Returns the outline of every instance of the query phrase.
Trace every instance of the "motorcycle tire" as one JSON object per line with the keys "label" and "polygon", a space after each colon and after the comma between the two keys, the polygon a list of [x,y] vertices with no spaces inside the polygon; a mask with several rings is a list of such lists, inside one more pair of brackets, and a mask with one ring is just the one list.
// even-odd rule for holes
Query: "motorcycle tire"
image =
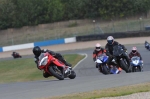
{"label": "motorcycle tire", "polygon": [[136,72],[135,71],[134,69],[136,68],[132,67],[132,72]]}
{"label": "motorcycle tire", "polygon": [[59,74],[55,72],[54,67],[55,66],[50,66],[49,69],[50,73],[55,77],[60,80],[64,80],[64,69],[62,68],[61,70],[61,74],[63,75],[59,75]]}
{"label": "motorcycle tire", "polygon": [[132,68],[133,70],[133,72],[141,72],[142,71],[140,66],[136,67],[138,68],[134,67]]}
{"label": "motorcycle tire", "polygon": [[129,72],[127,64],[123,61],[125,60],[120,60],[120,64],[122,69],[127,73]]}
{"label": "motorcycle tire", "polygon": [[98,70],[100,73],[104,73],[102,72],[102,68],[101,64],[98,64]]}
{"label": "motorcycle tire", "polygon": [[68,76],[70,79],[74,79],[76,76],[76,74],[74,70],[72,70],[70,75]]}
{"label": "motorcycle tire", "polygon": [[102,73],[106,75],[109,74],[110,74],[109,67],[108,69],[106,65],[102,65],[102,69],[103,67],[102,72]]}

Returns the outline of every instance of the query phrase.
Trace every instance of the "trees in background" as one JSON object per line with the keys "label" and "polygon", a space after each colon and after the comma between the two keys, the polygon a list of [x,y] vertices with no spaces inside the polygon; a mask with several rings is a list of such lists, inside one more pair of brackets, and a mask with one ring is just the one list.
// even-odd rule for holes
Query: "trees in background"
{"label": "trees in background", "polygon": [[0,0],[0,29],[3,29],[20,27],[28,25],[35,25],[45,23],[49,23],[59,21],[69,20],[76,19],[92,18],[96,18],[99,17],[103,19],[120,18],[141,13],[145,13],[146,14],[150,9],[150,0]]}

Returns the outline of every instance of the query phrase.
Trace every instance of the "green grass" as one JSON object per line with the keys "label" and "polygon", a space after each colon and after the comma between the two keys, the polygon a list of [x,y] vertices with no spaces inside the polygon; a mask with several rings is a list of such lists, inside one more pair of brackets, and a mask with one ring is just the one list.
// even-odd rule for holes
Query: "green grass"
{"label": "green grass", "polygon": [[[45,79],[42,75],[42,71],[38,70],[35,63],[33,58],[30,58],[26,59],[16,59],[12,60],[0,61],[1,66],[0,67],[0,83],[4,83],[17,82],[32,81],[37,80],[41,80]],[[66,54],[68,55],[64,55],[64,58],[70,63],[74,66],[78,62],[85,57],[83,55],[73,54]],[[52,76],[50,79],[53,78]]]}
{"label": "green grass", "polygon": [[137,84],[135,85],[125,86],[112,88],[100,90],[96,90],[88,92],[79,93],[68,95],[61,96],[55,97],[43,98],[39,98],[42,99],[99,99],[103,97],[111,97],[122,96],[129,95],[135,93],[142,92],[146,92],[150,91],[150,82],[148,83]]}

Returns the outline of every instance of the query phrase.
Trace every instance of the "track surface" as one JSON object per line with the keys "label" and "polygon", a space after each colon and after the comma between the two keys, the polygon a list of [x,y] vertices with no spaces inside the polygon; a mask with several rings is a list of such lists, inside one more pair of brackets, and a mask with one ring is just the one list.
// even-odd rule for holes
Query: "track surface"
{"label": "track surface", "polygon": [[[95,64],[92,60],[92,55],[93,49],[77,50],[71,51],[67,51],[61,52],[62,54],[77,53],[86,53],[88,56],[85,60],[80,63],[75,69],[76,74],[77,72],[77,76],[74,80],[66,79],[62,81],[57,80],[52,80],[46,79],[43,81],[26,82],[18,83],[4,84],[0,84],[0,95],[1,99],[33,99],[45,97],[56,96],[68,94],[72,93],[76,93],[89,91],[114,87],[127,85],[141,83],[146,82],[150,82],[150,76],[149,78],[150,72],[150,62],[149,60],[150,56],[150,52],[144,48],[144,45],[137,45],[137,47],[143,58],[144,62],[144,72],[136,73],[127,73],[129,74],[122,72],[121,74],[115,75],[106,75],[100,74],[96,68],[95,69]],[[129,45],[125,47],[127,47],[129,52],[131,49],[132,45]],[[30,57],[32,56],[26,56],[26,58]],[[7,59],[11,59],[13,58],[9,58]]]}

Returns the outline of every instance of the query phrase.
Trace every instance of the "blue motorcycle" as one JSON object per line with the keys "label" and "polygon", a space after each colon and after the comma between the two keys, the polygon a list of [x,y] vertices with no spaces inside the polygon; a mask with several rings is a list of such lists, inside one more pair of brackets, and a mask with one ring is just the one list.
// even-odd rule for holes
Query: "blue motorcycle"
{"label": "blue motorcycle", "polygon": [[[99,73],[100,72],[106,75],[107,74],[118,74],[119,70],[115,67],[117,66],[114,66],[110,69],[106,63],[108,59],[108,58],[109,57],[104,54],[100,55],[99,55],[96,60],[97,65],[96,63],[97,67],[98,66]],[[112,62],[114,61],[113,59]]]}
{"label": "blue motorcycle", "polygon": [[131,60],[132,72],[139,72],[144,71],[142,69],[143,63],[140,61],[140,57],[136,56],[132,57]]}

